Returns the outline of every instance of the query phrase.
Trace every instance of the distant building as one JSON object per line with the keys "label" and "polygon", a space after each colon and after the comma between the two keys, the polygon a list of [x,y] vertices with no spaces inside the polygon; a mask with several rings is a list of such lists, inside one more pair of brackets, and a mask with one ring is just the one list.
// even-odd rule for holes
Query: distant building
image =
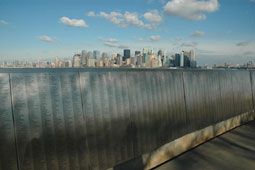
{"label": "distant building", "polygon": [[86,66],[87,64],[87,51],[86,50],[82,50],[81,55],[81,64],[82,66]]}
{"label": "distant building", "polygon": [[184,67],[184,51],[182,51],[180,57],[180,67]]}
{"label": "distant building", "polygon": [[122,66],[123,57],[119,54],[117,56],[117,65]]}
{"label": "distant building", "polygon": [[90,59],[94,59],[94,56],[92,52],[88,52],[87,55],[87,60]]}
{"label": "distant building", "polygon": [[87,63],[88,67],[95,67],[95,59],[93,57],[88,59],[88,65]]}
{"label": "distant building", "polygon": [[102,54],[102,59],[107,58],[108,58],[108,54],[104,52]]}
{"label": "distant building", "polygon": [[94,59],[99,59],[100,57],[100,51],[94,50],[93,53]]}
{"label": "distant building", "polygon": [[135,56],[141,55],[141,52],[139,51],[135,51]]}
{"label": "distant building", "polygon": [[130,49],[124,49],[124,54],[123,61],[124,61],[129,58],[131,57],[131,53]]}
{"label": "distant building", "polygon": [[81,67],[81,55],[79,54],[75,54],[73,58],[73,67]]}
{"label": "distant building", "polygon": [[176,67],[180,67],[181,63],[180,65],[181,61],[181,55],[179,54],[175,54],[174,65]]}

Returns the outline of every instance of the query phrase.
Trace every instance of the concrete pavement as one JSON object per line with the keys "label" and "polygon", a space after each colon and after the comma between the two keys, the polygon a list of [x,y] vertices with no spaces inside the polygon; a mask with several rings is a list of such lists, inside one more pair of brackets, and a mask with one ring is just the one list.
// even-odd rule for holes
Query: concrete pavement
{"label": "concrete pavement", "polygon": [[191,170],[254,170],[255,168],[255,120],[249,123],[244,125],[224,134],[205,143],[165,163],[158,167],[154,170],[182,170],[186,169]]}

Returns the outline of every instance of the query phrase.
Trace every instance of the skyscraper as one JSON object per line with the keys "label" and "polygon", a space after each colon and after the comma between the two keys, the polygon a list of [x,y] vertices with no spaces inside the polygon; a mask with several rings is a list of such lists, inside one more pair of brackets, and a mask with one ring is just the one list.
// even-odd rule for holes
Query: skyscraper
{"label": "skyscraper", "polygon": [[184,51],[182,51],[180,57],[180,67],[184,67]]}
{"label": "skyscraper", "polygon": [[73,58],[73,67],[80,67],[81,65],[81,55],[79,54],[75,54]]}
{"label": "skyscraper", "polygon": [[175,58],[174,62],[175,60],[174,65],[176,67],[180,67],[180,62],[181,58],[180,54],[175,54]]}
{"label": "skyscraper", "polygon": [[131,57],[131,53],[130,49],[124,49],[124,55],[123,59],[125,62],[126,59]]}
{"label": "skyscraper", "polygon": [[100,57],[100,51],[94,50],[93,53],[94,59],[99,59]]}
{"label": "skyscraper", "polygon": [[81,57],[81,63],[84,67],[87,63],[87,57],[86,59],[87,55],[87,51],[86,50],[82,50]]}
{"label": "skyscraper", "polygon": [[137,56],[141,54],[141,52],[139,51],[135,51],[135,56]]}

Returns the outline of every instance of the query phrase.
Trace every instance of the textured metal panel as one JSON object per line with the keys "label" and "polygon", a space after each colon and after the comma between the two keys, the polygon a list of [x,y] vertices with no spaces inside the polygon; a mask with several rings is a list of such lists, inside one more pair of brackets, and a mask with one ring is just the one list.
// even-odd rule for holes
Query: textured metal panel
{"label": "textured metal panel", "polygon": [[56,142],[56,153],[58,158],[58,162],[59,170],[61,169],[65,170],[69,170],[70,165],[69,164],[69,157],[67,149],[67,139],[65,121],[63,107],[63,98],[61,84],[61,79],[60,75],[56,74],[51,74],[49,75],[50,87],[51,97],[53,117],[54,121],[54,126]]}
{"label": "textured metal panel", "polygon": [[17,144],[19,161],[21,169],[50,169],[67,169],[85,169],[86,167],[85,151],[84,146],[86,146],[84,138],[84,121],[83,117],[78,73],[58,74],[53,75],[46,73],[29,73],[23,74],[13,73],[11,76],[13,95],[13,104],[15,119],[17,130]]}
{"label": "textured metal panel", "polygon": [[239,88],[241,92],[241,97],[240,95],[238,101],[241,102],[241,113],[239,113],[239,114],[250,111],[253,109],[252,96],[251,85],[250,72],[248,71],[243,71],[238,73],[237,77],[238,77]]}
{"label": "textured metal panel", "polygon": [[234,116],[236,116],[242,113],[253,110],[252,109],[252,93],[251,88],[250,75],[249,71],[238,71],[240,72],[234,71],[236,72],[232,72],[232,84],[233,88],[234,104],[235,111],[234,112]]}
{"label": "textured metal panel", "polygon": [[133,133],[132,124],[130,120],[129,100],[128,93],[126,77],[126,73],[124,72],[110,72],[110,77],[108,81],[107,85],[110,85],[106,88],[109,90],[109,102],[111,101],[110,109],[112,114],[112,125],[111,129],[112,133],[112,137],[110,143],[112,144],[113,150],[115,157],[115,164],[121,162],[121,161],[130,159],[134,157],[133,148]]}
{"label": "textured metal panel", "polygon": [[140,108],[138,103],[143,101],[139,101],[141,96],[140,92],[139,91],[138,77],[136,72],[127,72],[127,84],[129,100],[130,112],[130,117],[132,124],[132,128],[133,136],[132,134],[133,140],[133,146],[134,156],[137,156],[141,154],[142,153],[142,149],[144,142],[144,134],[142,133],[143,127],[144,129],[143,118],[143,108]]}
{"label": "textured metal panel", "polygon": [[[253,86],[250,85],[250,74],[246,71],[198,71],[140,70],[121,69],[117,71],[112,69],[108,70],[78,70],[72,70],[63,72],[54,69],[52,73],[36,70],[30,74],[28,70],[23,73],[11,73],[11,80],[13,104],[13,111],[15,119],[18,158],[20,169],[46,169],[72,170],[79,169],[106,169],[123,162],[149,152],[189,132],[194,131],[242,113],[252,110],[252,87],[255,91],[255,75],[252,71],[251,75]],[[1,101],[0,110],[0,127],[3,121],[9,123],[0,129],[1,134],[14,133],[10,108],[10,90],[8,86],[8,74],[0,74],[0,100],[7,97],[7,100]],[[7,163],[1,157],[1,166],[8,167]],[[0,143],[8,139],[4,134],[1,138]],[[14,138],[9,135],[10,141],[15,142]],[[12,161],[16,158],[4,158]],[[1,144],[0,151],[5,150]]]}
{"label": "textured metal panel", "polygon": [[94,98],[92,89],[94,84],[93,83],[93,75],[96,73],[83,72],[85,73],[80,73],[81,85],[83,103],[85,120],[86,120],[86,131],[87,129],[86,135],[89,154],[89,168],[93,169],[97,169],[96,168],[99,163],[98,155],[99,153],[97,148],[98,134],[97,125],[98,123],[96,117],[96,112],[94,115],[94,109],[96,109],[94,106]]}
{"label": "textured metal panel", "polygon": [[234,100],[233,93],[232,80],[232,76],[230,71],[219,71],[219,77],[220,91],[221,97],[222,109],[221,113],[223,114],[223,119],[225,120],[234,116]]}
{"label": "textured metal panel", "polygon": [[189,128],[190,126],[189,130],[192,131],[200,129],[210,125],[214,123],[214,118],[213,114],[210,114],[210,102],[207,94],[212,95],[214,95],[207,91],[211,89],[207,87],[208,76],[210,76],[210,72],[196,72],[188,71],[183,73],[184,79],[185,97],[186,101],[187,113],[187,124]]}
{"label": "textured metal panel", "polygon": [[18,170],[17,163],[16,150],[15,143],[14,128],[12,110],[11,102],[10,85],[9,78],[9,74],[1,73],[0,74],[0,169],[3,170]]}
{"label": "textured metal panel", "polygon": [[144,96],[147,100],[147,106],[146,104],[147,109],[146,111],[146,115],[148,122],[148,138],[150,142],[149,141],[148,151],[151,151],[157,148],[157,137],[158,133],[157,132],[158,130],[156,126],[157,117],[155,117],[156,112],[155,108],[155,104],[153,96],[153,87],[152,82],[153,72],[149,71],[144,73],[145,78],[144,87],[142,88],[144,92]]}
{"label": "textured metal panel", "polygon": [[250,75],[251,83],[252,94],[253,98],[252,97],[253,103],[253,108],[255,111],[255,71],[250,71]]}
{"label": "textured metal panel", "polygon": [[169,130],[167,142],[168,140],[168,142],[178,138],[179,137],[184,135],[187,131],[186,118],[187,120],[186,114],[186,110],[184,97],[183,80],[183,76],[182,72],[171,72],[169,71],[164,73],[165,77],[165,81],[167,98],[168,104],[167,103],[169,115],[168,116],[169,121],[168,119],[169,124],[168,125],[168,132]]}

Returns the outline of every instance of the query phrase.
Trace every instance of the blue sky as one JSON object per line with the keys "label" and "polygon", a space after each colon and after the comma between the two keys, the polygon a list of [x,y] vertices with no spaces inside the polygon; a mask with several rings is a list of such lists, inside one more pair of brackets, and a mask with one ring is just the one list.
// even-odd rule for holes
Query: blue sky
{"label": "blue sky", "polygon": [[54,58],[56,56],[63,57],[71,57],[75,52],[79,52],[84,49],[89,51],[96,50],[104,51],[109,53],[116,52],[122,53],[123,48],[130,48],[133,52],[142,48],[163,49],[167,50],[168,54],[178,53],[183,50],[195,49],[197,59],[200,64],[208,64],[229,62],[240,63],[250,60],[255,61],[255,0],[141,0],[74,0],[70,1],[64,0],[46,0],[42,1],[28,0],[19,1],[15,0],[0,0],[0,60],[6,60],[19,59],[21,60]]}

